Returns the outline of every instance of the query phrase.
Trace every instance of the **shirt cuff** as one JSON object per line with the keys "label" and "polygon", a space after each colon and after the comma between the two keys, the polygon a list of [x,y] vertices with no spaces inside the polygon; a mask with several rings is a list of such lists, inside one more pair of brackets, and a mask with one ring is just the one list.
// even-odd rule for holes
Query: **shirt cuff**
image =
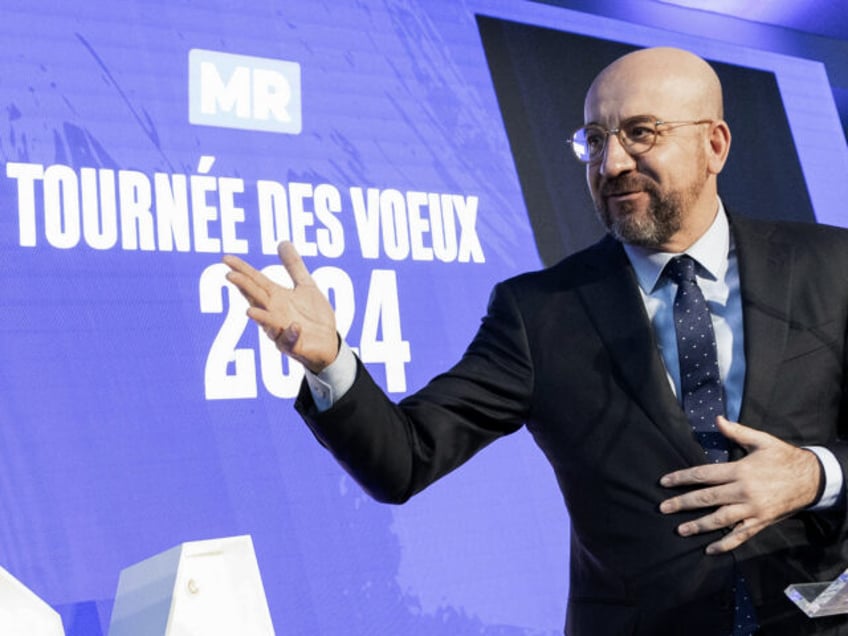
{"label": "shirt cuff", "polygon": [[814,453],[817,457],[821,466],[824,483],[824,487],[820,488],[821,494],[815,503],[807,508],[810,510],[817,511],[828,509],[835,505],[838,499],[844,483],[844,477],[841,466],[832,451],[822,446],[805,446],[804,448]]}
{"label": "shirt cuff", "polygon": [[305,368],[305,378],[317,410],[321,412],[327,410],[348,391],[353,384],[356,376],[356,360],[353,352],[343,339],[340,345],[339,352],[335,360],[317,375]]}

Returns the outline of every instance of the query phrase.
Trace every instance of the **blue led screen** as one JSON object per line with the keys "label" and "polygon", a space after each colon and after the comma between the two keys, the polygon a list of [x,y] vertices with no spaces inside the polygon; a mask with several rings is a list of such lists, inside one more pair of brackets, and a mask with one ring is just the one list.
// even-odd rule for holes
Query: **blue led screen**
{"label": "blue led screen", "polygon": [[[835,109],[820,64],[627,25],[529,2],[376,0],[325,2],[90,2],[75,7],[41,0],[11,1],[0,7],[0,102],[0,564],[61,612],[68,635],[105,635],[121,569],[186,541],[245,534],[252,537],[277,634],[561,634],[567,594],[568,519],[549,467],[524,431],[500,442],[402,507],[372,502],[315,441],[291,408],[303,371],[283,359],[244,316],[245,304],[225,282],[221,254],[236,253],[284,281],[274,248],[279,239],[292,239],[337,309],[340,329],[382,386],[398,399],[457,360],[478,325],[493,283],[574,249],[598,233],[576,165],[564,195],[553,163],[535,183],[516,121],[544,110],[545,77],[504,76],[497,60],[553,55],[564,40],[579,36],[599,47],[671,44],[689,48],[720,64],[753,69],[779,102],[794,175],[803,182],[799,215],[844,225],[837,203],[848,198],[848,184],[832,179],[834,167],[848,165]],[[532,201],[546,199],[554,213],[563,196],[578,202],[557,225],[555,244],[542,244]],[[582,99],[586,79],[567,74],[568,92]],[[510,90],[526,101],[520,112],[510,108]],[[582,123],[572,116],[559,122],[566,130]],[[518,47],[523,38],[549,48]]]}

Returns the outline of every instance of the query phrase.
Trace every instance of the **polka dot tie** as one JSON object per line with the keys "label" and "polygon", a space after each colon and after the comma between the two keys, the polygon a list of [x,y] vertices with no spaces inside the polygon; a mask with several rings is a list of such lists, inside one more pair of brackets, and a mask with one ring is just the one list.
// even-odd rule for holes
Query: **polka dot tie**
{"label": "polka dot tie", "polygon": [[724,402],[716,350],[716,342],[709,310],[695,277],[696,263],[690,256],[684,255],[673,259],[666,265],[665,274],[678,285],[673,307],[673,314],[677,339],[680,370],[680,388],[683,408],[708,461],[714,463],[728,461],[728,444],[726,439],[718,430],[715,422],[717,415],[724,415]]}
{"label": "polka dot tie", "polygon": [[[673,315],[677,339],[680,374],[680,387],[682,404],[695,436],[702,446],[707,461],[714,463],[727,461],[729,456],[729,442],[718,430],[715,422],[717,415],[724,415],[724,399],[717,358],[716,342],[709,310],[703,294],[696,281],[696,262],[686,254],[671,260],[666,266],[664,274],[677,285],[673,308]],[[744,579],[737,570],[734,580],[734,592],[735,608],[732,636],[747,636],[756,633],[757,625],[754,607]]]}

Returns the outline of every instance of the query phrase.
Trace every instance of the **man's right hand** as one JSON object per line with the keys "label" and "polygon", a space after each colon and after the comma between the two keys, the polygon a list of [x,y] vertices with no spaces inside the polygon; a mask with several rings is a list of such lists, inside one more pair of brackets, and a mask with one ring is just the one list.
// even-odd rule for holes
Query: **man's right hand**
{"label": "man's right hand", "polygon": [[231,269],[226,278],[236,286],[249,303],[248,316],[261,326],[265,332],[275,343],[278,349],[299,362],[314,373],[318,373],[335,360],[339,347],[334,311],[328,300],[315,284],[300,256],[292,243],[284,241],[278,245],[278,255],[294,284],[294,288],[289,289],[275,283],[240,258],[226,254],[222,261]]}

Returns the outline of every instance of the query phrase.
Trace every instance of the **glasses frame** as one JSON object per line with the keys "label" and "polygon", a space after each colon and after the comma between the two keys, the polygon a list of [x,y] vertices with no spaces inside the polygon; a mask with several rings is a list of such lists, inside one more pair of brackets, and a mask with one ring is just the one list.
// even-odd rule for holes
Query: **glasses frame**
{"label": "glasses frame", "polygon": [[[711,119],[666,121],[650,115],[641,115],[625,119],[617,128],[608,129],[598,124],[591,124],[582,126],[576,129],[567,141],[576,159],[583,164],[588,165],[599,163],[602,159],[607,148],[610,135],[615,134],[623,148],[632,156],[640,156],[650,151],[656,144],[661,133],[672,128],[694,125],[712,124],[717,120]],[[591,155],[588,159],[583,159],[576,149],[575,138],[580,131],[590,127],[602,131],[604,135],[603,145],[593,158]],[[652,141],[646,148],[634,152],[632,144],[623,136],[623,131],[629,123],[639,122],[653,125],[655,129]],[[661,131],[660,127],[665,127]]]}

